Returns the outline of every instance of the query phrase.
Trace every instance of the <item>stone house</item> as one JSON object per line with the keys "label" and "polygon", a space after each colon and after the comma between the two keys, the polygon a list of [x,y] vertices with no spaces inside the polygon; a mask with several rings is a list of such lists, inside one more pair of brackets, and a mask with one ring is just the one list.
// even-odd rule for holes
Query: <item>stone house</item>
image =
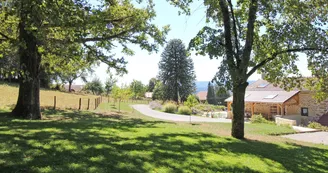
{"label": "stone house", "polygon": [[[245,116],[250,117],[255,114],[261,114],[268,119],[273,119],[274,116],[280,116],[287,119],[296,120],[297,124],[307,124],[308,121],[318,120],[321,116],[327,113],[328,104],[328,100],[318,103],[313,97],[313,92],[303,89],[295,89],[291,91],[287,91],[268,82],[262,79],[260,79],[255,82],[251,84],[246,88],[245,99]],[[230,97],[224,101],[226,101],[228,106],[228,111],[231,111],[232,97]]]}

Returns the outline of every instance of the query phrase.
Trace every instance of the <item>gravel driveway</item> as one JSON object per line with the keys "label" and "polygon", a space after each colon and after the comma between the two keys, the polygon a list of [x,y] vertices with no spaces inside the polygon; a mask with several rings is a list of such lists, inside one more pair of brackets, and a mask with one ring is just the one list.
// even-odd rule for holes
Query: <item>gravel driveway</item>
{"label": "gravel driveway", "polygon": [[312,133],[304,133],[298,134],[284,135],[283,137],[289,138],[295,140],[301,141],[314,143],[328,145],[328,132],[314,132]]}
{"label": "gravel driveway", "polygon": [[194,116],[183,115],[179,115],[161,112],[153,110],[147,105],[132,105],[132,107],[141,113],[147,116],[149,116],[155,118],[166,120],[175,121],[189,122],[191,117],[191,122],[218,122],[231,123],[231,121],[230,119],[218,118],[210,118]]}

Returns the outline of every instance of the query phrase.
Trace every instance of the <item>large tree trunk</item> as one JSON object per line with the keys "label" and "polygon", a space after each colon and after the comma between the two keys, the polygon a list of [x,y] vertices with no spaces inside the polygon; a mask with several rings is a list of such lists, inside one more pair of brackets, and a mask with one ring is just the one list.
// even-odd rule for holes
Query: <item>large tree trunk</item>
{"label": "large tree trunk", "polygon": [[244,99],[245,95],[245,91],[248,84],[247,82],[246,82],[233,87],[233,101],[232,105],[233,109],[232,131],[231,135],[236,138],[241,139],[245,138],[244,137],[244,121],[245,103]]}
{"label": "large tree trunk", "polygon": [[74,81],[69,81],[69,86],[68,91],[71,92],[72,90],[71,86],[72,88],[72,82]]}
{"label": "large tree trunk", "polygon": [[20,77],[20,81],[19,94],[16,106],[13,110],[12,113],[13,116],[22,118],[31,119],[41,119],[40,104],[40,81],[39,77],[40,69],[41,57],[38,51],[37,44],[37,40],[35,36],[31,31],[27,31],[25,27],[25,22],[22,18],[19,27],[19,39],[21,44],[19,48],[20,64],[21,72]]}

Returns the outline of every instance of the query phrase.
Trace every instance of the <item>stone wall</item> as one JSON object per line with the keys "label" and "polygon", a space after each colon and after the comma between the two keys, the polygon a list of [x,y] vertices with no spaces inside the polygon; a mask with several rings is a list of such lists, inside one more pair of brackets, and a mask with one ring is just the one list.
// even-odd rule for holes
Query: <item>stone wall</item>
{"label": "stone wall", "polygon": [[275,119],[275,123],[278,125],[283,125],[296,126],[297,125],[297,121],[295,120],[288,119],[277,117]]}

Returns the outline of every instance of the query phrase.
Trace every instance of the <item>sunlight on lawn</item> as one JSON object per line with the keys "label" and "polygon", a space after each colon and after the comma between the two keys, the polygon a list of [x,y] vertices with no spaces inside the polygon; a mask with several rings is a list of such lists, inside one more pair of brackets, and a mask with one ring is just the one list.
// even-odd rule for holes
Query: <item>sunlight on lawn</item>
{"label": "sunlight on lawn", "polygon": [[[5,112],[0,115],[0,169],[5,172],[142,172],[327,172],[328,147],[316,145],[306,146],[286,141],[265,142],[260,140],[239,140],[229,137],[217,136],[218,131],[229,131],[230,126],[217,123],[209,123],[192,125],[187,123],[177,123],[161,121],[146,117],[136,112],[127,112],[123,114],[82,112],[76,111],[43,111],[46,120],[39,121],[10,119]],[[259,125],[248,125],[245,130],[251,135],[270,138],[274,140],[280,138],[267,135],[276,131],[273,126]]]}

